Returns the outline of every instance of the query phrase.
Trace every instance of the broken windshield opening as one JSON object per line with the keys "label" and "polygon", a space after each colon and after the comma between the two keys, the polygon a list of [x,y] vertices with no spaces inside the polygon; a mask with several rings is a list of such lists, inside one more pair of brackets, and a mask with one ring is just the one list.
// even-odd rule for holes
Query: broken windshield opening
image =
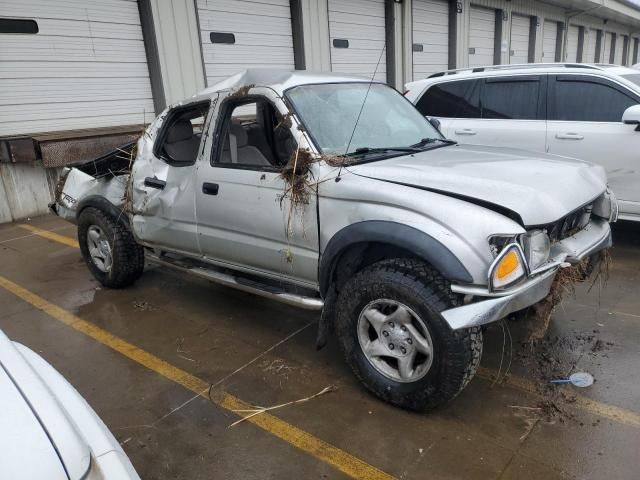
{"label": "broken windshield opening", "polygon": [[287,96],[295,111],[322,154],[335,155],[347,155],[363,149],[378,150],[388,148],[409,147],[422,142],[424,138],[443,139],[442,135],[403,97],[396,91],[383,84],[372,84],[364,83],[322,84],[304,85],[292,88],[287,92]]}

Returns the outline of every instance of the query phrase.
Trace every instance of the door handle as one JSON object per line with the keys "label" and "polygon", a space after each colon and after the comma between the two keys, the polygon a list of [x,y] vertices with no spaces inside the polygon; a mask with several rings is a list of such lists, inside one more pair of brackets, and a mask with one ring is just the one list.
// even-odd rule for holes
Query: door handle
{"label": "door handle", "polygon": [[575,133],[558,133],[555,135],[556,139],[579,140],[583,140],[585,136]]}
{"label": "door handle", "polygon": [[204,184],[203,182],[202,190],[204,194],[211,195],[216,195],[218,194],[219,186],[218,184],[205,182]]}
{"label": "door handle", "polygon": [[154,177],[146,177],[144,181],[144,185],[147,187],[163,190],[166,185],[166,181],[161,180]]}
{"label": "door handle", "polygon": [[477,133],[477,132],[471,129],[458,129],[460,130],[455,130],[455,134],[460,135],[476,135]]}

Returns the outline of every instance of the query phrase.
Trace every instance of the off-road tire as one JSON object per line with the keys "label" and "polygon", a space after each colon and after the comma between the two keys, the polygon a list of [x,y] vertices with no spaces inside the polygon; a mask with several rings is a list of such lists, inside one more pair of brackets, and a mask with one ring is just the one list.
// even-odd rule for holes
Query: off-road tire
{"label": "off-road tire", "polygon": [[[111,288],[124,288],[135,282],[142,275],[144,268],[144,249],[138,245],[129,229],[110,215],[94,207],[86,207],[81,213],[78,219],[78,239],[83,258],[92,274],[103,286]],[[94,224],[106,233],[111,249],[113,262],[109,272],[103,272],[95,265],[89,253],[87,238],[88,230]]]}
{"label": "off-road tire", "polygon": [[[338,296],[335,324],[338,341],[347,362],[357,377],[367,389],[383,400],[399,407],[416,411],[427,411],[452,400],[467,384],[473,377],[481,361],[483,340],[481,329],[477,327],[463,330],[452,330],[439,312],[460,304],[460,298],[451,292],[449,283],[431,267],[423,262],[412,259],[391,259],[381,261],[369,266],[356,274],[345,283]],[[369,302],[382,298],[395,300],[411,308],[427,326],[433,343],[433,363],[425,376],[411,383],[403,383],[392,380],[379,372],[366,357],[357,338],[357,323],[361,311]]]}

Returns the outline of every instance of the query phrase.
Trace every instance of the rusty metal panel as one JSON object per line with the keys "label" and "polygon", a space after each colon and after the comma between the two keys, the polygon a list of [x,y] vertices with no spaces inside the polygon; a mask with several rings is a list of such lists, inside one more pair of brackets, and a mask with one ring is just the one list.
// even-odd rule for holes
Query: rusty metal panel
{"label": "rusty metal panel", "polygon": [[64,166],[76,162],[93,159],[111,151],[121,145],[136,140],[140,134],[131,132],[122,134],[92,137],[63,139],[47,141],[42,141],[39,143],[44,166],[48,168]]}
{"label": "rusty metal panel", "polygon": [[20,163],[33,162],[37,160],[37,154],[33,139],[29,137],[17,138],[10,139],[0,142],[0,162],[9,163]]}

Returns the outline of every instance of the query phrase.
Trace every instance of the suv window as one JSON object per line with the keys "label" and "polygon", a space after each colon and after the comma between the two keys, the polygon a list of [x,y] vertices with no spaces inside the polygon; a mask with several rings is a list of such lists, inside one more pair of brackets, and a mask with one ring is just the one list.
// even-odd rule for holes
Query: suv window
{"label": "suv window", "polygon": [[567,77],[557,76],[555,84],[550,120],[606,122],[620,122],[624,111],[629,107],[638,104],[638,99],[624,93],[619,89],[600,80],[587,77]]}
{"label": "suv window", "polygon": [[203,124],[207,116],[210,104],[208,102],[184,107],[179,107],[172,111],[157,143],[154,152],[157,157],[164,159],[168,163],[175,166],[181,166],[192,165],[196,160],[202,135]]}
{"label": "suv window", "polygon": [[487,79],[482,90],[482,118],[489,119],[507,119],[536,120],[538,116],[539,97],[541,85],[540,79],[536,77],[524,79],[516,79],[512,78],[506,79]]}
{"label": "suv window", "polygon": [[459,81],[447,82],[431,86],[416,104],[416,108],[425,116],[429,116],[451,118],[480,118],[480,93],[481,81],[477,80],[465,80]]}
{"label": "suv window", "polygon": [[269,101],[263,98],[254,98],[236,99],[227,102],[222,110],[221,129],[222,146],[214,162],[218,166],[224,166],[265,170],[272,170],[277,169],[286,164],[298,146],[289,129],[289,124]]}

